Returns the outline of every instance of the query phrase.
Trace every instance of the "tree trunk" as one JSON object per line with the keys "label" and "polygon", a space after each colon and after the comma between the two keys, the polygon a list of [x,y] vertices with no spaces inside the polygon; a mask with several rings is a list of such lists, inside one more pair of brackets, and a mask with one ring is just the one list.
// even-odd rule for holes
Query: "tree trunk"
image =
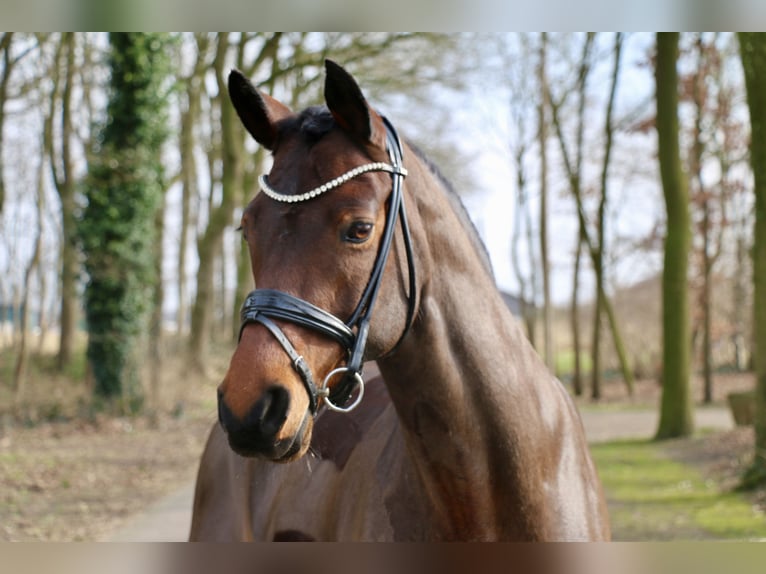
{"label": "tree trunk", "polygon": [[[516,203],[513,213],[513,230],[511,236],[511,268],[519,284],[519,302],[521,309],[521,317],[527,332],[527,337],[534,347],[539,347],[534,333],[537,317],[536,293],[537,289],[537,261],[535,257],[535,243],[532,224],[532,215],[528,200],[526,168],[524,162],[528,151],[527,134],[527,107],[522,105],[528,95],[520,88],[516,97],[512,91],[510,99],[510,107],[513,124],[512,128],[515,136],[512,140],[511,153],[516,174]],[[529,265],[529,273],[525,274],[521,266],[521,254],[520,249],[521,239],[525,232]],[[524,53],[529,56],[533,55],[527,47]]]}
{"label": "tree trunk", "polygon": [[766,35],[759,33],[740,33],[739,38],[744,71],[751,125],[750,156],[754,176],[755,190],[755,222],[753,254],[754,302],[754,328],[755,348],[753,353],[756,375],[755,426],[755,450],[753,463],[745,475],[743,481],[746,486],[754,486],[766,482]]}
{"label": "tree trunk", "polygon": [[[197,295],[193,306],[190,345],[191,361],[198,370],[205,370],[205,358],[208,352],[210,336],[213,325],[212,305],[215,294],[214,283],[215,259],[221,251],[224,229],[231,224],[237,186],[241,184],[242,158],[244,138],[231,106],[228,102],[225,72],[225,60],[229,46],[229,33],[219,35],[215,64],[218,92],[216,104],[220,111],[221,149],[222,156],[221,199],[219,204],[211,209],[207,228],[198,242],[199,266],[197,276]],[[240,52],[245,44],[240,43]]]}
{"label": "tree trunk", "polygon": [[[156,275],[162,239],[154,235],[161,223],[158,213],[161,209],[165,187],[161,152],[168,133],[165,86],[170,67],[167,36],[160,34],[128,33],[109,33],[110,89],[105,123],[101,133],[101,153],[90,162],[88,178],[84,190],[87,202],[79,221],[79,233],[89,279],[85,292],[85,303],[89,337],[87,355],[94,377],[94,397],[101,406],[124,413],[134,413],[143,409],[146,395],[140,378],[144,373],[147,339],[154,303],[161,294],[161,278]],[[149,368],[153,370],[155,357],[153,352],[149,358]]]}
{"label": "tree trunk", "polygon": [[663,274],[663,383],[659,426],[656,435],[657,440],[691,435],[694,427],[692,406],[689,387],[690,363],[690,342],[687,274],[690,245],[690,234],[689,201],[686,177],[682,169],[679,147],[677,66],[679,33],[657,33],[656,85],[658,148],[660,169],[667,213],[667,225]]}
{"label": "tree trunk", "polygon": [[[571,305],[570,309],[574,359],[574,363],[572,377],[573,390],[576,396],[582,396],[583,392],[583,382],[581,360],[579,291],[579,280],[582,252],[583,242],[582,229],[578,229],[578,237],[575,250],[575,259],[573,277],[573,285]],[[597,388],[593,388],[594,396],[591,397],[597,400],[600,396],[595,396]]]}
{"label": "tree trunk", "polygon": [[[748,253],[746,246],[746,233],[742,222],[737,225],[742,229],[737,230],[736,245],[736,274],[734,278],[734,285],[732,291],[732,305],[734,310],[735,332],[733,336],[735,349],[735,361],[737,371],[742,372],[748,369],[749,361],[746,349],[746,313],[742,303],[745,299],[747,291],[746,280],[746,260]],[[750,357],[754,353],[751,347]]]}
{"label": "tree trunk", "polygon": [[49,327],[49,317],[50,315],[48,305],[49,281],[46,272],[40,272],[40,291],[38,300],[39,318],[39,337],[36,351],[39,355],[45,350],[45,343],[48,337]]}
{"label": "tree trunk", "polygon": [[702,163],[705,150],[702,135],[705,106],[704,83],[709,72],[705,64],[704,47],[701,34],[697,34],[696,42],[697,60],[697,69],[692,78],[692,100],[695,110],[690,168],[693,179],[693,193],[702,211],[702,217],[698,227],[702,240],[701,250],[702,280],[698,298],[699,308],[702,315],[702,342],[701,355],[703,371],[703,403],[710,404],[713,400],[712,349],[711,327],[712,299],[711,281],[713,261],[711,253],[711,195],[704,187],[702,176]]}
{"label": "tree trunk", "polygon": [[[703,365],[704,393],[703,400],[704,404],[712,404],[714,399],[713,392],[712,339],[712,292],[711,288],[712,274],[712,268],[710,258],[707,252],[709,241],[709,237],[704,237],[704,248],[706,252],[703,263],[704,267],[703,274],[703,293],[702,297],[703,305]],[[705,207],[705,211],[706,227],[709,216],[709,208]]]}
{"label": "tree trunk", "polygon": [[54,120],[59,85],[61,81],[59,69],[64,69],[63,88],[61,95],[61,157],[57,159],[52,137],[48,138],[47,148],[55,186],[61,200],[61,221],[62,229],[61,252],[61,299],[59,323],[60,327],[60,338],[57,364],[59,371],[63,370],[71,363],[73,352],[77,321],[78,297],[76,288],[79,265],[77,254],[75,185],[71,141],[74,136],[72,121],[72,95],[75,71],[75,37],[73,33],[63,33],[57,50],[54,72],[50,122]]}
{"label": "tree trunk", "polygon": [[586,83],[590,69],[590,53],[595,35],[589,33],[584,44],[579,73],[577,91],[579,95],[577,136],[574,162],[567,147],[563,132],[559,111],[564,101],[551,102],[552,120],[558,139],[565,168],[576,205],[580,238],[587,250],[593,266],[596,279],[596,291],[592,348],[593,365],[592,374],[592,398],[596,399],[600,397],[601,378],[600,325],[595,324],[602,319],[602,313],[606,313],[629,396],[633,394],[633,375],[613,308],[605,292],[603,277],[604,231],[604,219],[607,191],[607,177],[611,154],[612,130],[611,119],[618,78],[622,40],[621,35],[617,35],[615,41],[615,62],[605,125],[606,138],[601,181],[601,195],[597,223],[598,244],[594,243],[588,228],[581,188],[583,148],[583,131],[585,120]]}
{"label": "tree trunk", "polygon": [[604,309],[605,298],[603,291],[603,270],[595,267],[594,271],[596,282],[596,290],[594,304],[591,349],[592,362],[591,385],[592,390],[591,397],[595,402],[601,399],[602,366],[601,343],[602,310]]}
{"label": "tree trunk", "polygon": [[593,263],[596,286],[596,308],[594,317],[593,334],[594,371],[593,387],[600,386],[601,372],[601,354],[600,350],[602,313],[607,312],[615,348],[617,352],[628,394],[632,396],[634,390],[632,369],[629,364],[612,306],[608,302],[605,292],[604,277],[604,255],[606,251],[605,217],[608,194],[608,179],[614,131],[613,126],[613,114],[620,69],[622,46],[622,33],[616,33],[614,43],[614,62],[604,127],[604,137],[605,141],[600,184],[600,193],[596,224],[596,246],[593,252]]}
{"label": "tree trunk", "polygon": [[182,336],[187,333],[188,293],[186,276],[187,272],[187,252],[190,233],[195,227],[192,215],[192,199],[199,197],[198,182],[198,170],[195,152],[196,141],[195,128],[200,122],[201,103],[200,102],[201,92],[208,64],[209,35],[198,33],[195,37],[197,48],[197,57],[194,69],[186,82],[187,107],[181,113],[180,142],[179,140],[181,167],[180,174],[182,191],[181,208],[181,223],[177,269],[177,294],[178,304],[176,318],[178,335]]}
{"label": "tree trunk", "polygon": [[[570,178],[573,194],[577,197],[581,196],[583,144],[587,87],[587,80],[590,68],[590,55],[595,36],[595,33],[588,33],[583,46],[578,81],[578,101],[576,143],[576,164]],[[580,339],[579,310],[575,307],[579,304],[578,293],[579,270],[584,239],[587,234],[587,228],[584,218],[578,218],[578,233],[573,294],[573,329],[575,353],[575,377],[581,380]],[[592,400],[596,401],[601,399],[600,368],[600,330],[594,327],[591,351],[592,360],[591,371],[592,380],[591,395]],[[599,322],[600,310],[600,297],[597,296],[594,312],[594,325]],[[578,379],[576,386],[582,387],[582,381]],[[560,144],[565,145],[563,140],[560,136]]]}
{"label": "tree trunk", "polygon": [[632,396],[634,391],[634,382],[633,371],[630,364],[618,324],[616,315],[611,300],[605,295],[602,284],[601,294],[603,311],[606,315],[611,332],[613,336],[613,343],[617,354],[626,388],[629,396]]}
{"label": "tree trunk", "polygon": [[5,198],[4,159],[4,130],[5,104],[8,95],[7,90],[13,66],[13,60],[11,57],[11,49],[13,32],[7,32],[0,34],[0,55],[2,58],[2,75],[0,75],[0,215],[2,215]]}
{"label": "tree trunk", "polygon": [[165,229],[164,221],[166,196],[163,189],[163,194],[161,204],[155,215],[154,224],[155,239],[153,252],[155,281],[152,296],[152,307],[149,322],[148,352],[149,358],[149,413],[153,424],[157,424],[160,408],[161,376],[163,365],[163,321],[164,287],[162,271],[163,267],[163,248]]}
{"label": "tree trunk", "polygon": [[[514,160],[516,172],[516,205],[514,211],[514,220],[511,241],[511,265],[519,285],[519,295],[522,319],[527,331],[527,336],[534,347],[538,347],[535,329],[537,318],[536,298],[535,296],[537,279],[535,270],[537,265],[534,254],[534,240],[532,228],[532,217],[527,199],[526,180],[524,164],[524,158],[527,151],[525,142],[522,137],[514,154]],[[528,278],[523,272],[521,266],[521,255],[519,249],[521,241],[522,229],[526,225],[526,237],[528,249],[530,270]],[[523,133],[524,121],[521,118],[516,126],[517,133]]]}
{"label": "tree trunk", "polygon": [[544,341],[543,346],[545,363],[552,373],[555,369],[554,360],[552,325],[552,310],[550,276],[550,268],[547,231],[548,216],[547,195],[548,197],[547,168],[547,114],[549,94],[546,72],[547,44],[547,35],[544,31],[541,35],[541,42],[539,56],[539,81],[542,95],[538,111],[540,158],[540,254],[543,290],[543,333]]}
{"label": "tree trunk", "polygon": [[[215,298],[215,308],[218,316],[217,333],[217,340],[224,338],[231,332],[232,315],[226,311],[229,307],[227,293],[227,247],[223,240],[216,264],[216,272],[219,278]],[[235,261],[239,259],[235,255]]]}
{"label": "tree trunk", "polygon": [[32,275],[36,268],[42,281],[42,274],[39,269],[40,265],[42,246],[42,233],[44,213],[44,180],[45,160],[44,153],[40,160],[37,179],[37,194],[36,202],[38,221],[32,257],[25,271],[24,278],[22,299],[20,307],[20,341],[14,373],[13,387],[14,391],[14,408],[19,409],[23,401],[26,385],[26,374],[29,356],[28,337],[31,311],[29,301]]}

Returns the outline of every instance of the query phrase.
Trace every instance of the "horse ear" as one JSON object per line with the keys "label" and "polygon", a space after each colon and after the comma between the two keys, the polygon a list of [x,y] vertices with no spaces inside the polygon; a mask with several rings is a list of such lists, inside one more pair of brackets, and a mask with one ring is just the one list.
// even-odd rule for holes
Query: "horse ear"
{"label": "horse ear", "polygon": [[325,85],[325,99],[328,107],[338,125],[344,130],[362,141],[375,143],[383,147],[385,146],[385,129],[381,118],[369,105],[353,77],[342,67],[333,61],[326,58],[325,63],[326,74]]}
{"label": "horse ear", "polygon": [[273,98],[256,90],[250,81],[238,70],[234,69],[230,72],[228,80],[228,90],[231,101],[243,125],[256,141],[268,149],[273,149],[277,136],[276,122],[291,115],[291,110],[285,105]]}

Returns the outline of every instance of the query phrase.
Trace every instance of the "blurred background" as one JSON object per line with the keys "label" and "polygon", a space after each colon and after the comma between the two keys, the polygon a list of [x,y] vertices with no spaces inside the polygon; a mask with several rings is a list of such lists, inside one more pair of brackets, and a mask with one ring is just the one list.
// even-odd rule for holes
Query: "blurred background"
{"label": "blurred background", "polygon": [[[322,102],[324,58],[336,60],[356,77],[369,101],[432,159],[461,196],[491,256],[499,288],[531,341],[587,413],[652,412],[647,437],[699,440],[700,459],[718,452],[719,474],[699,482],[717,504],[760,459],[752,424],[758,415],[753,253],[757,253],[755,180],[750,161],[751,121],[745,66],[765,72],[756,56],[743,64],[743,46],[764,40],[727,33],[681,33],[673,53],[676,133],[658,123],[658,35],[646,33],[403,33],[399,32],[183,33],[0,33],[0,425],[0,479],[8,493],[0,505],[0,539],[99,539],[148,502],[192,477],[206,433],[215,418],[215,387],[224,374],[239,328],[239,305],[254,286],[245,245],[236,231],[243,209],[257,192],[256,177],[269,171],[270,157],[248,137],[229,104],[225,86],[229,70],[237,67],[258,87],[296,110]],[[699,407],[724,410],[743,395],[743,427],[715,440],[700,440],[692,415]],[[675,220],[661,172],[661,137],[677,142],[686,219]],[[731,499],[748,517],[723,538],[761,537],[763,494]],[[682,267],[684,301],[669,303],[687,314],[663,319],[665,269]],[[655,445],[609,446],[600,453],[604,464],[617,468],[633,447],[651,468]],[[690,240],[680,259],[667,260],[666,239],[673,230],[686,228]],[[680,332],[680,367],[668,365],[667,332]],[[621,536],[651,539],[657,524],[642,529],[631,521]],[[698,538],[710,527],[688,518],[685,537]],[[673,458],[665,445],[658,456]]]}
{"label": "blurred background", "polygon": [[[598,281],[609,309],[598,342],[604,372],[620,371],[622,360],[638,378],[657,375],[661,360],[660,285],[666,217],[657,159],[653,34],[521,34],[299,33],[111,35],[94,33],[46,34],[5,33],[2,37],[2,135],[0,282],[5,403],[13,397],[20,410],[38,394],[37,385],[27,383],[25,355],[57,372],[87,378],[86,343],[88,326],[124,331],[125,358],[112,360],[111,377],[143,381],[136,398],[146,399],[168,350],[189,352],[187,365],[205,371],[211,343],[231,344],[239,328],[239,306],[253,286],[245,247],[236,231],[242,210],[256,192],[255,178],[269,169],[270,158],[246,134],[231,111],[224,85],[230,68],[241,68],[256,85],[297,109],[322,102],[323,58],[332,57],[358,77],[369,100],[433,159],[463,199],[491,255],[499,286],[555,372],[568,380],[592,370],[593,310]],[[690,176],[690,209],[694,239],[689,257],[689,284],[695,365],[740,372],[748,366],[752,348],[751,263],[754,194],[748,160],[749,120],[737,39],[732,33],[686,34],[680,40],[678,113],[682,156]],[[133,49],[135,62],[114,62],[116,55]],[[122,392],[103,386],[92,389],[106,397]],[[109,82],[116,64],[123,83]],[[614,335],[625,348],[622,359],[616,352]],[[577,347],[581,372],[573,372]]]}

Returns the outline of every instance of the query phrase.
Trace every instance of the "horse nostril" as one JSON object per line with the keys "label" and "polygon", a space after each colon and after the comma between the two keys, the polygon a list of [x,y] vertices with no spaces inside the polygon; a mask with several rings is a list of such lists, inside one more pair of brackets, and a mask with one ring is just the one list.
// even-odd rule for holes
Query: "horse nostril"
{"label": "horse nostril", "polygon": [[282,386],[273,386],[266,390],[244,416],[237,416],[232,412],[222,394],[219,394],[218,410],[220,423],[227,435],[230,445],[235,451],[244,456],[251,456],[256,453],[267,453],[275,449],[280,441],[277,437],[286,420],[289,406],[289,392]]}
{"label": "horse nostril", "polygon": [[275,386],[268,389],[253,408],[248,418],[248,422],[258,427],[263,438],[274,438],[283,425],[287,417],[287,412],[289,404],[289,395],[286,389],[280,386]]}

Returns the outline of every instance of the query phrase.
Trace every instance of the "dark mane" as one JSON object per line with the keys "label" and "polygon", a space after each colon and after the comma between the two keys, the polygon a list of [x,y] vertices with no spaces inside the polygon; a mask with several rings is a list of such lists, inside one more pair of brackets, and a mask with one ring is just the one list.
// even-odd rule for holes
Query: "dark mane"
{"label": "dark mane", "polygon": [[494,279],[494,273],[488,251],[465,207],[459,195],[452,184],[442,173],[436,164],[431,161],[419,147],[408,141],[408,145],[416,154],[419,159],[426,165],[445,191],[448,198],[455,212],[458,216],[472,241],[477,252],[490,276]]}
{"label": "dark mane", "polygon": [[327,108],[323,106],[313,106],[305,109],[293,120],[294,126],[290,126],[301,134],[309,144],[315,143],[332,130],[335,125],[335,120]]}

